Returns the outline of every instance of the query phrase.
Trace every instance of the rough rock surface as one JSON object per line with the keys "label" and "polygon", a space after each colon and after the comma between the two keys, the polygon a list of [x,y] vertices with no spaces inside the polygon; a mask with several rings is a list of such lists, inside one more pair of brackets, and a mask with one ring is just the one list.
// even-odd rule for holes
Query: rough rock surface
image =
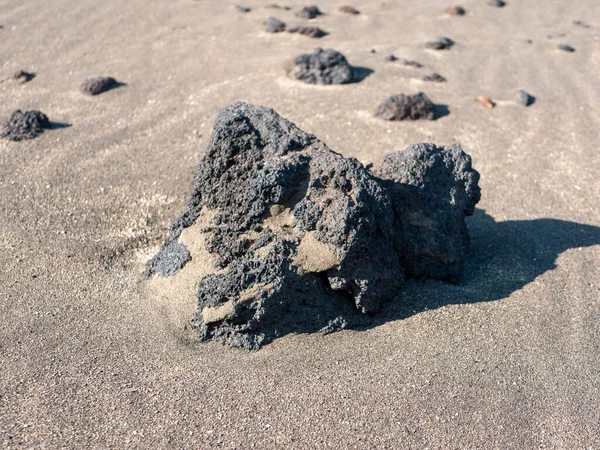
{"label": "rough rock surface", "polygon": [[440,37],[432,41],[430,41],[425,44],[426,48],[428,48],[438,50],[443,50],[451,48],[454,44],[454,41],[449,38],[445,37]]}
{"label": "rough rock surface", "polygon": [[301,18],[308,19],[313,19],[317,17],[318,16],[323,14],[318,8],[316,5],[311,5],[313,6],[309,6],[303,7],[298,13],[297,11],[296,16]]}
{"label": "rough rock surface", "polygon": [[355,81],[355,79],[352,68],[344,56],[340,53],[332,49],[324,49],[318,48],[311,54],[303,54],[297,57],[294,62],[295,66],[292,72],[292,76],[309,84],[343,84]]}
{"label": "rough rock surface", "polygon": [[355,316],[378,311],[382,303],[396,298],[407,274],[456,280],[469,244],[463,217],[471,213],[479,197],[478,174],[471,168],[470,159],[458,146],[447,148],[421,144],[388,156],[377,174],[372,174],[358,161],[333,152],[313,135],[305,133],[270,109],[238,102],[223,109],[218,114],[209,146],[195,176],[195,185],[185,211],[174,221],[169,235],[158,254],[148,262],[146,275],[178,276],[195,257],[180,241],[184,230],[202,239],[204,249],[215,256],[213,266],[198,282],[197,294],[198,310],[192,321],[202,340],[216,340],[232,346],[255,349],[277,337],[292,332],[332,332],[347,327]]}
{"label": "rough rock surface", "polygon": [[414,95],[407,95],[401,94],[391,96],[378,106],[375,115],[386,120],[395,120],[393,121],[426,119],[431,120],[435,118],[435,105],[422,91]]}
{"label": "rough rock surface", "polygon": [[272,16],[271,16],[264,22],[265,28],[266,31],[272,33],[276,33],[285,31],[286,27],[286,23]]}
{"label": "rough rock surface", "polygon": [[81,91],[86,94],[94,96],[102,93],[111,89],[117,85],[117,83],[115,79],[111,77],[98,77],[96,78],[91,78],[84,81],[81,86]]}
{"label": "rough rock surface", "polygon": [[310,37],[315,38],[320,38],[326,36],[328,33],[321,29],[315,26],[308,26],[299,25],[291,27],[287,31],[291,33],[296,33]]}
{"label": "rough rock surface", "polygon": [[0,138],[5,138],[14,141],[19,141],[27,139],[32,139],[43,133],[44,129],[50,128],[50,122],[47,116],[41,112],[36,110],[26,111],[14,110],[7,121],[1,134],[0,133]]}

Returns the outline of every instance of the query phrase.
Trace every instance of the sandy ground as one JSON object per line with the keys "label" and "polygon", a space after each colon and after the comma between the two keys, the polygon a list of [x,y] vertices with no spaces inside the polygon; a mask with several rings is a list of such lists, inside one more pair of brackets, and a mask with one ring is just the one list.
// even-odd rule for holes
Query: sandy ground
{"label": "sandy ground", "polygon": [[[2,121],[14,109],[42,109],[54,122],[72,125],[51,130],[35,140],[0,145],[0,447],[57,448],[596,448],[600,447],[600,142],[600,11],[597,0],[510,0],[504,9],[489,7],[484,0],[464,0],[467,17],[451,18],[441,14],[450,2],[439,0],[354,1],[363,14],[353,17],[336,12],[343,2],[322,0],[317,4],[328,14],[312,21],[331,34],[320,40],[289,34],[270,35],[262,31],[262,21],[272,14],[292,24],[303,22],[289,13],[264,9],[270,1],[247,1],[253,12],[241,14],[229,2],[214,0],[0,1],[0,79],[9,78],[17,68],[38,73],[26,85],[7,80],[0,83]],[[183,207],[218,108],[238,99],[269,106],[338,151],[368,164],[413,142],[461,143],[482,175],[483,200],[469,224],[474,244],[461,285],[414,281],[407,285],[402,304],[390,305],[368,329],[321,335],[290,335],[254,353],[194,342],[181,324],[181,314],[191,306],[156,294],[142,279],[143,266]],[[358,84],[329,87],[306,86],[285,77],[286,61],[319,45],[343,51],[351,63],[374,71]],[[372,117],[376,106],[388,95],[423,91],[450,113],[436,121],[389,123]],[[111,75],[128,85],[92,98],[79,93],[78,86],[86,77]],[[457,41],[450,51],[425,50],[422,43],[441,35]],[[389,53],[423,62],[423,70],[383,61]],[[538,98],[529,109],[518,104],[517,89],[525,89]],[[424,83],[419,77],[434,71],[448,78],[448,83]],[[485,94],[497,101],[496,109],[486,110],[472,99]],[[562,41],[576,48],[575,54],[556,50]],[[585,20],[591,28],[572,25],[572,20]]]}

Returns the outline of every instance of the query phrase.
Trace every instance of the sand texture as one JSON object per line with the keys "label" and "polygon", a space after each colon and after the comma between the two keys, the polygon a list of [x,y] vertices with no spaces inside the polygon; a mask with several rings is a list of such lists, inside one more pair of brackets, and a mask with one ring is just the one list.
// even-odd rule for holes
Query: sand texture
{"label": "sand texture", "polygon": [[[508,0],[502,9],[473,0],[460,3],[468,13],[459,17],[443,13],[453,3],[436,0],[318,1],[322,14],[311,21],[294,16],[306,4],[278,2],[290,10],[265,7],[273,1],[157,0],[24,2],[0,0],[0,121],[4,122],[14,110],[39,110],[48,116],[52,126],[33,139],[0,143],[0,448],[194,448],[255,449],[376,448],[598,448],[600,444],[600,91],[600,13],[597,0]],[[332,333],[289,334],[252,353],[198,340],[186,321],[195,308],[190,282],[216,264],[189,232],[181,237],[193,254],[199,254],[191,280],[172,279],[173,286],[155,285],[143,278],[146,261],[156,253],[176,215],[183,210],[218,109],[237,100],[270,107],[342,155],[378,165],[384,157],[413,143],[460,144],[481,174],[482,200],[467,222],[472,241],[461,281],[456,285],[435,281],[406,281],[401,302],[389,304],[363,328]],[[311,85],[287,76],[295,58],[318,47],[339,50],[360,76],[358,82],[340,85]],[[436,106],[435,120],[387,121],[374,116],[378,105],[393,94],[413,95],[422,90]],[[291,25],[314,25],[330,33],[317,40],[293,33],[266,33],[263,23],[271,15]],[[79,90],[86,79],[111,76],[123,84],[94,97]],[[456,43],[447,50],[427,49],[425,43],[446,36]],[[422,76],[435,72],[448,79],[444,84],[423,81]],[[19,69],[36,75],[25,84],[12,78]],[[536,97],[529,107],[521,105],[519,89]],[[358,16],[337,11],[344,3],[359,9]],[[494,99],[490,110],[474,100],[481,95]],[[227,311],[207,311],[208,321]],[[422,68],[402,64],[404,60],[420,62]],[[235,8],[236,3],[252,8],[248,13]],[[576,51],[559,50],[561,43]]]}

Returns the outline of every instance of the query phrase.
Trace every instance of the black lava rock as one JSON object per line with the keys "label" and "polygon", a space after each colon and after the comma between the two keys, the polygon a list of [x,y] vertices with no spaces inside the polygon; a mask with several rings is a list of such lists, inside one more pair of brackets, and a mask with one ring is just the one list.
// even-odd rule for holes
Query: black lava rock
{"label": "black lava rock", "polygon": [[435,106],[432,102],[422,91],[414,95],[405,95],[403,94],[391,96],[378,106],[375,115],[386,120],[400,121],[403,120],[413,120],[426,119],[430,120],[434,119],[435,113]]}
{"label": "black lava rock", "polygon": [[535,97],[523,90],[518,91],[520,103],[524,105],[525,106],[529,106],[535,102]]}
{"label": "black lava rock", "polygon": [[431,73],[433,74],[423,76],[423,81],[440,82],[445,82],[447,81],[446,78],[437,73]]}
{"label": "black lava rock", "polygon": [[270,109],[239,102],[222,109],[217,116],[211,140],[195,176],[195,185],[185,210],[174,222],[169,235],[160,251],[147,265],[147,277],[157,273],[168,276],[187,269],[185,264],[196,257],[180,241],[184,229],[200,239],[206,251],[216,256],[212,269],[200,278],[197,290],[198,310],[192,321],[202,340],[215,340],[237,347],[255,349],[277,337],[292,332],[332,332],[346,327],[351,316],[377,312],[383,302],[397,298],[406,274],[456,280],[469,244],[463,217],[471,213],[479,197],[478,174],[471,167],[470,158],[457,146],[447,148],[421,144],[388,156],[377,173],[372,175],[359,161],[333,152],[313,135],[305,133]]}
{"label": "black lava rock", "polygon": [[28,139],[32,139],[43,133],[44,129],[50,128],[50,122],[47,116],[41,112],[36,110],[26,111],[14,110],[5,124],[0,137],[14,141],[19,141]]}
{"label": "black lava rock", "polygon": [[432,41],[430,41],[425,44],[426,48],[434,49],[439,50],[443,50],[451,48],[454,44],[454,41],[446,37],[440,37]]}
{"label": "black lava rock", "polygon": [[301,18],[308,19],[313,19],[317,17],[318,16],[323,14],[318,8],[316,5],[311,5],[313,6],[309,6],[303,7],[300,11],[296,13],[296,16]]}
{"label": "black lava rock", "polygon": [[334,84],[343,84],[355,81],[353,70],[344,56],[340,53],[332,49],[324,49],[318,48],[311,54],[304,54],[297,57],[294,62],[295,65],[291,75],[295,78],[309,84],[323,84],[327,85]]}
{"label": "black lava rock", "polygon": [[264,23],[266,31],[272,33],[276,33],[285,31],[286,27],[286,23],[272,16],[271,15]]}
{"label": "black lava rock", "polygon": [[100,94],[109,90],[117,86],[117,83],[115,79],[111,77],[98,77],[88,79],[83,82],[80,88],[83,93],[94,96]]}

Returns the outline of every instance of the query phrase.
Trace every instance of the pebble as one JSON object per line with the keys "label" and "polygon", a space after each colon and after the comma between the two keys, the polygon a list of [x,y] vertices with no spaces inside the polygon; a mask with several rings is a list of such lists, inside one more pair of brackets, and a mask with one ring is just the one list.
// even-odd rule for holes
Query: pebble
{"label": "pebble", "polygon": [[480,103],[480,104],[486,108],[491,109],[495,107],[495,104],[491,98],[487,96],[479,96],[474,99]]}
{"label": "pebble", "polygon": [[568,52],[575,52],[575,49],[569,45],[565,44],[560,44],[556,47],[558,47],[558,49]]}
{"label": "pebble", "polygon": [[285,31],[286,27],[286,23],[272,16],[271,15],[264,23],[266,31],[272,33],[276,33]]}
{"label": "pebble", "polygon": [[454,44],[454,41],[446,37],[440,37],[432,41],[430,41],[425,44],[426,48],[434,49],[438,50],[442,50],[451,48]]}
{"label": "pebble", "polygon": [[451,6],[453,7],[448,7],[445,11],[446,14],[453,16],[462,16],[466,14],[466,10],[461,6]]}
{"label": "pebble", "polygon": [[535,97],[523,90],[518,91],[520,103],[527,107],[534,103],[536,99],[535,98]]}
{"label": "pebble", "polygon": [[360,11],[355,8],[351,6],[347,6],[347,5],[339,8],[339,11],[343,13],[351,14],[356,15],[360,14]]}
{"label": "pebble", "polygon": [[429,75],[425,75],[422,79],[424,80],[422,81],[442,82],[446,82],[447,80],[446,78],[437,73],[433,73]]}
{"label": "pebble", "polygon": [[311,6],[307,6],[303,8],[298,13],[297,11],[296,16],[301,18],[308,19],[313,19],[317,17],[318,16],[323,14],[318,8],[315,4]]}

